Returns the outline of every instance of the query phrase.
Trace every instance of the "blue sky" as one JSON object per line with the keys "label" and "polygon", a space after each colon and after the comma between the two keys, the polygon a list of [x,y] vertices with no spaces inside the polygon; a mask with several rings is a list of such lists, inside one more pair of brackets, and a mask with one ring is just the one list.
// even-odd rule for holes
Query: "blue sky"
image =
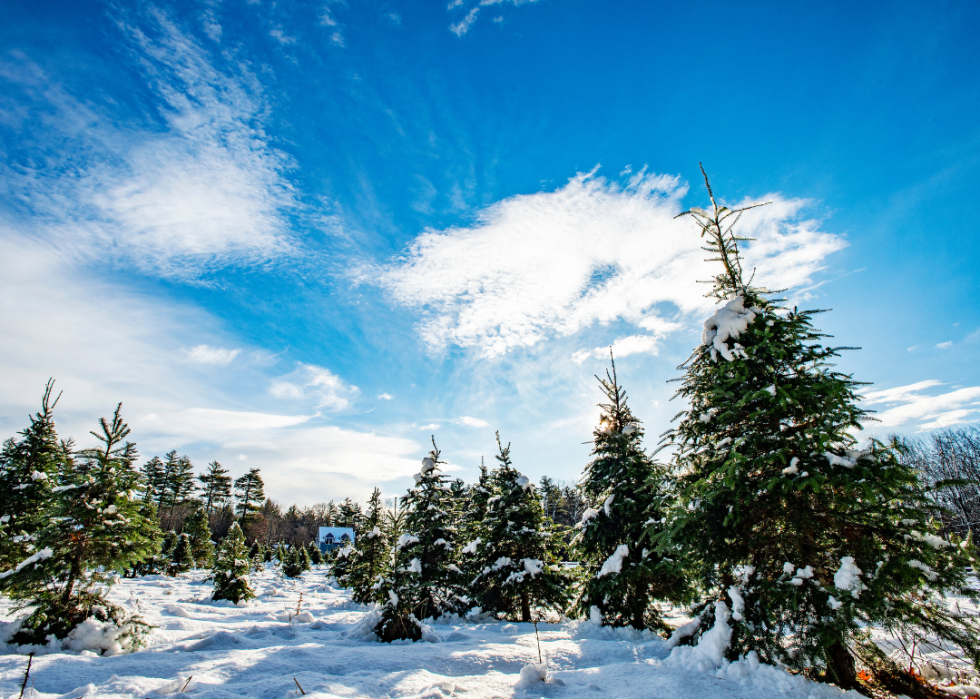
{"label": "blue sky", "polygon": [[0,38],[0,429],[8,436],[24,426],[49,375],[59,380],[59,428],[85,445],[87,431],[120,400],[144,457],[177,448],[200,466],[215,458],[237,473],[261,467],[272,498],[301,504],[405,489],[433,433],[456,475],[471,481],[482,456],[492,463],[495,428],[511,443],[516,466],[530,475],[575,480],[586,462],[607,346],[616,345],[620,374],[652,447],[678,409],[667,381],[699,340],[699,326],[712,309],[695,280],[710,276],[691,222],[671,216],[705,200],[697,164],[703,161],[717,193],[728,202],[774,201],[743,221],[743,231],[759,238],[745,253],[763,281],[805,307],[832,308],[819,322],[841,344],[863,347],[840,362],[869,386],[868,405],[883,419],[871,431],[910,433],[980,420],[980,304],[976,303],[980,246],[970,204],[980,186],[980,64],[970,32],[980,19],[973,3],[898,3],[883,12],[871,3],[602,3],[561,0],[420,3],[359,1],[307,3],[223,1],[178,3],[4,2]]}

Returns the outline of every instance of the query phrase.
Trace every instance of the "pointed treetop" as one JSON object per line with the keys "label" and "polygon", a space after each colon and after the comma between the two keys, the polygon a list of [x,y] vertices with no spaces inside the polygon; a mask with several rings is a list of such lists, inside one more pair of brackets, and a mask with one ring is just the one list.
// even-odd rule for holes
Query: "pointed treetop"
{"label": "pointed treetop", "polygon": [[712,291],[705,296],[713,296],[721,300],[727,300],[744,293],[750,286],[752,278],[744,282],[738,247],[738,243],[753,240],[749,238],[737,236],[732,232],[742,213],[748,210],[767,205],[772,202],[756,203],[733,209],[725,206],[719,207],[713,195],[709,180],[702,165],[699,163],[712,207],[710,212],[698,207],[694,207],[674,217],[677,218],[688,215],[692,216],[701,228],[701,238],[708,237],[707,246],[702,249],[716,256],[705,261],[722,261],[725,272],[714,277]]}

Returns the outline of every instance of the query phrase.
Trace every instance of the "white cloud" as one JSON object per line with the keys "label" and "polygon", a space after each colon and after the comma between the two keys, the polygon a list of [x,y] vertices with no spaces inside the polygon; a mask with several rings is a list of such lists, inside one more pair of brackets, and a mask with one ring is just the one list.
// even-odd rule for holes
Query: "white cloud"
{"label": "white cloud", "polygon": [[[44,382],[53,375],[64,394],[55,412],[60,436],[75,436],[80,447],[92,446],[88,432],[121,401],[142,459],[174,449],[191,456],[199,471],[211,460],[222,461],[237,477],[248,467],[261,468],[269,496],[288,503],[310,504],[332,498],[352,497],[365,499],[373,486],[414,473],[425,447],[415,440],[360,427],[330,425],[307,410],[283,414],[269,409],[263,394],[249,395],[248,387],[265,385],[265,363],[233,362],[222,372],[205,371],[188,361],[182,349],[206,327],[219,332],[221,322],[196,308],[150,299],[103,280],[84,277],[52,248],[18,237],[0,222],[0,349],[0,436],[9,436],[26,427],[26,416],[37,410]],[[288,377],[298,383],[309,401],[338,407],[356,396],[356,390],[322,368],[303,364]],[[230,398],[222,391],[230,375],[239,393]],[[210,348],[231,344],[219,336]]]}
{"label": "white cloud", "polygon": [[[690,219],[674,220],[687,187],[677,178],[637,172],[623,187],[593,174],[578,174],[556,191],[510,197],[481,211],[474,226],[424,231],[405,254],[386,268],[361,271],[361,280],[382,284],[395,302],[421,311],[420,335],[433,352],[451,345],[476,348],[489,358],[557,336],[567,336],[593,324],[622,320],[657,334],[678,326],[664,315],[708,313],[713,303],[704,298],[705,287],[697,281],[712,277],[715,265],[706,262],[701,240]],[[746,248],[746,266],[757,269],[756,283],[776,288],[792,288],[808,283],[827,255],[845,246],[841,238],[820,231],[816,223],[798,216],[807,201],[767,195],[774,204],[745,213],[740,224],[741,233],[758,239]]]}
{"label": "white cloud", "polygon": [[460,37],[466,34],[475,21],[479,12],[479,7],[474,7],[467,13],[465,17],[458,22],[450,25],[450,30],[458,36]]}
{"label": "white cloud", "polygon": [[360,394],[358,387],[348,384],[327,369],[311,364],[298,363],[296,370],[271,382],[268,392],[276,398],[291,400],[298,400],[312,397],[316,402],[316,407],[334,411],[346,410]]}
{"label": "white cloud", "polygon": [[958,424],[980,420],[980,387],[961,388],[944,393],[929,394],[925,391],[944,385],[935,380],[927,380],[905,386],[875,391],[869,391],[863,394],[864,402],[871,405],[891,406],[874,415],[881,427],[896,427],[913,424],[921,431],[947,427]]}
{"label": "white cloud", "polygon": [[188,361],[199,364],[214,366],[225,366],[229,364],[241,353],[240,349],[229,349],[213,347],[206,344],[202,344],[194,347],[189,350],[185,350]]}
{"label": "white cloud", "polygon": [[437,423],[432,423],[416,427],[420,431],[433,431],[439,429],[440,425]]}
{"label": "white cloud", "polygon": [[[612,345],[612,350],[615,357],[624,357],[638,353],[658,355],[658,337],[650,335],[632,335],[616,339]],[[608,359],[610,347],[598,347],[590,351],[584,350],[576,352],[572,355],[572,359],[577,363],[581,364],[586,358]]]}
{"label": "white cloud", "polygon": [[[291,251],[284,211],[295,206],[293,192],[284,175],[289,160],[265,142],[262,127],[265,109],[255,78],[240,68],[218,69],[207,49],[180,29],[162,12],[154,9],[140,15],[140,25],[120,21],[119,26],[150,89],[158,99],[157,111],[143,115],[144,129],[133,128],[139,117],[119,124],[91,98],[76,98],[24,56],[16,56],[0,68],[0,73],[26,97],[25,109],[45,114],[46,125],[39,140],[23,144],[34,152],[33,167],[0,166],[0,173],[9,182],[11,216],[20,219],[22,228],[84,258],[124,257],[144,271],[189,278],[217,265],[265,260]],[[29,207],[17,208],[15,201],[30,202]]]}
{"label": "white cloud", "polygon": [[954,342],[950,341],[940,343],[936,344],[936,348],[943,349],[947,349],[953,346]]}
{"label": "white cloud", "polygon": [[483,427],[488,427],[490,423],[485,420],[468,416],[463,416],[453,420],[453,423],[474,427],[482,428]]}
{"label": "white cloud", "polygon": [[377,396],[378,400],[383,400],[388,401],[392,400],[394,396],[388,393],[383,393]]}

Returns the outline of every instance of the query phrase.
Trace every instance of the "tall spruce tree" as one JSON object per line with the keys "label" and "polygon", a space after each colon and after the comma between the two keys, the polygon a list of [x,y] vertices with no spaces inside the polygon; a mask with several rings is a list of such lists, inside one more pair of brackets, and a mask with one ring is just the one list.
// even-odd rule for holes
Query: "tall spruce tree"
{"label": "tall spruce tree", "polygon": [[383,530],[385,512],[380,490],[375,488],[368,503],[368,512],[362,523],[362,532],[357,538],[357,548],[353,555],[350,577],[353,601],[364,604],[380,601],[379,579],[384,577],[386,565],[390,557],[388,545]]}
{"label": "tall spruce tree", "polygon": [[160,488],[163,481],[164,469],[163,463],[158,456],[154,456],[139,468],[142,476],[141,487],[143,494],[143,502],[157,509],[161,496]]}
{"label": "tall spruce tree", "polygon": [[90,433],[100,442],[99,446],[83,450],[61,462],[58,483],[45,509],[48,522],[36,535],[36,552],[0,575],[5,581],[5,591],[18,608],[31,607],[31,612],[14,638],[15,643],[42,644],[49,635],[62,639],[87,618],[113,623],[125,631],[118,639],[124,646],[137,647],[147,626],[136,617],[131,617],[105,597],[106,587],[113,573],[123,571],[156,552],[159,531],[155,522],[147,519],[137,492],[139,473],[132,467],[137,456],[135,444],[125,441],[130,431],[120,415],[121,403],[111,419],[101,418],[99,431]]}
{"label": "tall spruce tree", "polygon": [[363,516],[360,505],[348,498],[339,506],[339,522],[338,526],[352,528],[356,533],[360,533],[361,523]]}
{"label": "tall spruce tree", "polygon": [[170,530],[176,530],[175,515],[179,507],[185,505],[196,490],[196,486],[194,482],[193,466],[189,458],[185,456],[178,456],[176,450],[167,453],[163,462],[163,471],[158,489],[158,501],[159,515],[165,529]]}
{"label": "tall spruce tree", "polygon": [[[40,412],[29,418],[31,424],[20,433],[20,438],[6,440],[0,453],[0,571],[7,571],[37,551],[36,535],[47,523],[50,516],[49,502],[60,468],[70,457],[69,448],[59,442],[52,413],[60,396],[52,398],[54,380],[49,380],[45,386]],[[8,578],[0,578],[0,591],[4,590]]]}
{"label": "tall spruce tree", "polygon": [[733,630],[728,656],[734,658],[754,650],[765,662],[780,663],[850,688],[856,685],[855,656],[895,676],[865,630],[874,625],[899,634],[912,630],[959,646],[976,664],[980,658],[980,628],[975,622],[951,613],[941,602],[946,594],[966,594],[967,551],[938,537],[929,522],[934,508],[914,471],[900,461],[898,445],[871,440],[860,450],[853,435],[867,414],[858,407],[857,381],[831,368],[841,349],[829,346],[810,323],[815,312],[783,308],[743,278],[737,237],[731,229],[742,210],[718,206],[708,185],[712,210],[691,209],[710,251],[721,266],[710,293],[724,305],[705,322],[701,343],[687,363],[679,394],[691,404],[665,439],[674,449],[674,466],[678,473],[679,499],[666,532],[656,532],[664,552],[678,559],[703,589],[698,635],[712,626],[720,603],[730,608]]}
{"label": "tall spruce tree", "polygon": [[245,538],[239,525],[236,521],[231,526],[227,535],[221,544],[213,571],[214,587],[212,595],[213,600],[229,600],[236,604],[243,600],[247,601],[255,597],[249,578],[250,564]]}
{"label": "tall spruce tree", "polygon": [[551,536],[536,489],[529,479],[513,468],[510,453],[510,444],[503,446],[497,432],[499,466],[490,475],[491,491],[487,511],[482,521],[477,523],[477,537],[463,550],[478,561],[479,572],[470,583],[471,593],[482,609],[526,622],[532,621],[532,605],[563,610],[569,598],[569,580],[562,574],[553,554]]}
{"label": "tall spruce tree", "polygon": [[232,480],[227,469],[223,468],[219,462],[213,460],[208,466],[206,472],[197,478],[201,483],[201,498],[206,514],[210,517],[215,512],[220,511],[221,507],[231,499]]}
{"label": "tall spruce tree", "polygon": [[239,517],[239,525],[244,527],[249,519],[261,510],[261,504],[265,498],[264,491],[264,484],[258,468],[252,468],[244,475],[234,481],[235,496],[237,500],[236,511]]}
{"label": "tall spruce tree", "polygon": [[461,585],[461,572],[454,562],[457,533],[453,525],[452,506],[445,476],[439,472],[441,453],[432,437],[433,450],[422,460],[422,471],[414,476],[416,484],[402,499],[405,516],[404,529],[395,543],[388,574],[378,588],[385,603],[375,632],[381,640],[388,642],[400,639],[418,640],[421,636],[420,620],[462,610],[464,589]]}
{"label": "tall spruce tree", "polygon": [[675,599],[681,591],[681,578],[665,565],[655,546],[648,540],[645,521],[663,519],[662,504],[666,488],[666,473],[645,452],[641,444],[644,433],[642,426],[629,407],[625,390],[619,385],[614,359],[611,355],[611,372],[607,370],[605,378],[596,377],[608,402],[598,404],[602,411],[599,424],[593,433],[592,460],[586,467],[580,486],[587,499],[596,505],[583,513],[573,545],[582,563],[584,581],[577,605],[580,612],[595,619],[599,614],[603,625],[667,630],[652,601],[659,599]]}

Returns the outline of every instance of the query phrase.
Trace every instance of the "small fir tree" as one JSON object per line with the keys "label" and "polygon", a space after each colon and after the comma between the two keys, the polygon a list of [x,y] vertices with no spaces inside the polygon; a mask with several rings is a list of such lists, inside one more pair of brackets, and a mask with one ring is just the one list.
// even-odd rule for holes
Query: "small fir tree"
{"label": "small fir tree", "polygon": [[309,546],[309,554],[312,565],[318,566],[322,565],[324,561],[322,553],[320,549],[315,542],[311,542]]}
{"label": "small fir tree", "polygon": [[408,551],[418,542],[418,538],[408,533],[401,533],[395,541],[387,571],[387,575],[379,581],[379,594],[383,603],[380,619],[374,629],[380,641],[390,643],[397,640],[419,641],[422,636],[422,626],[414,612],[417,605],[416,600],[420,598],[420,580],[421,566],[418,559],[412,557]]}
{"label": "small fir tree", "polygon": [[490,474],[481,457],[478,479],[476,483],[469,487],[468,499],[469,507],[463,514],[459,524],[459,539],[462,545],[463,552],[459,559],[458,565],[462,572],[464,580],[471,589],[474,580],[481,572],[484,566],[480,558],[474,555],[476,546],[483,544],[482,533],[482,528],[488,512],[489,501],[493,494]]}
{"label": "small fir tree", "polygon": [[331,567],[331,573],[341,588],[349,588],[351,584],[351,579],[352,557],[356,550],[353,546],[346,544],[335,550],[334,558]]}
{"label": "small fir tree", "polygon": [[191,554],[196,568],[210,568],[213,562],[214,554],[214,547],[211,537],[211,531],[209,525],[209,518],[205,510],[199,506],[190,517],[184,521],[184,533],[191,539]]}
{"label": "small fir tree", "polygon": [[285,577],[292,578],[300,577],[304,571],[299,551],[296,547],[290,547],[288,551],[284,554],[284,559],[282,563],[282,572]]}
{"label": "small fir tree", "polygon": [[[37,551],[36,535],[49,521],[52,490],[62,466],[70,457],[69,448],[59,442],[52,413],[60,397],[51,398],[55,381],[49,380],[43,393],[41,411],[29,418],[31,424],[19,434],[21,438],[6,440],[0,453],[0,571],[10,570]],[[0,592],[5,589],[9,577],[0,577]]]}
{"label": "small fir tree", "polygon": [[300,566],[303,572],[309,571],[311,568],[311,560],[307,548],[302,546],[297,546],[297,555]]}
{"label": "small fir tree", "polygon": [[551,534],[546,525],[543,510],[534,485],[513,467],[510,455],[510,444],[504,448],[497,432],[499,466],[490,476],[492,494],[485,517],[478,523],[477,536],[464,550],[479,561],[480,570],[470,584],[470,590],[483,610],[530,622],[532,606],[564,609],[569,597],[569,582],[561,572],[552,551]]}
{"label": "small fir tree", "polygon": [[13,640],[19,644],[41,644],[50,636],[63,639],[87,618],[116,625],[123,631],[118,640],[129,649],[139,646],[148,628],[138,617],[131,617],[104,596],[113,574],[124,571],[155,552],[159,534],[155,522],[146,519],[138,493],[139,474],[132,465],[137,457],[135,444],[125,441],[130,431],[120,415],[121,403],[111,419],[101,418],[99,431],[90,433],[101,443],[97,447],[80,451],[74,457],[62,459],[58,476],[58,488],[53,490],[45,510],[48,522],[35,536],[37,551],[2,575],[6,582],[5,591],[19,609],[32,608]]}
{"label": "small fir tree", "polygon": [[710,292],[724,305],[705,322],[702,342],[688,362],[680,393],[690,404],[678,425],[667,434],[666,443],[675,447],[674,465],[678,472],[679,499],[666,532],[658,534],[664,551],[678,556],[704,592],[698,634],[713,626],[717,609],[734,621],[728,657],[734,658],[755,650],[765,662],[779,663],[849,688],[856,685],[855,654],[871,665],[886,663],[865,629],[875,626],[900,634],[912,630],[956,645],[976,663],[980,660],[980,625],[949,611],[942,601],[947,594],[971,594],[966,585],[969,553],[937,536],[929,521],[935,507],[914,471],[900,460],[900,446],[872,440],[859,450],[854,435],[866,413],[858,406],[857,381],[831,368],[841,348],[827,346],[811,324],[814,312],[782,308],[744,279],[733,225],[742,209],[718,207],[708,186],[713,210],[691,209],[710,250],[722,267]]}
{"label": "small fir tree", "polygon": [[157,510],[160,497],[160,487],[163,480],[163,476],[164,470],[163,463],[158,456],[154,456],[139,468],[142,477],[140,485],[143,494],[142,498],[144,502],[153,506],[155,513]]}
{"label": "small fir tree", "polygon": [[194,566],[194,560],[192,552],[193,548],[193,543],[188,534],[182,533],[178,538],[167,567],[167,574],[171,576],[177,576],[178,574],[190,571]]}
{"label": "small fir tree", "polygon": [[249,576],[250,568],[245,538],[237,522],[232,524],[227,535],[221,544],[213,571],[214,587],[212,595],[213,600],[229,600],[235,604],[255,598],[255,594],[251,586]]}
{"label": "small fir tree", "polygon": [[661,521],[666,475],[642,449],[643,427],[628,407],[626,391],[619,385],[614,360],[611,355],[611,372],[607,370],[605,378],[596,377],[608,402],[599,404],[602,411],[599,425],[593,432],[592,461],[587,465],[580,487],[587,500],[597,505],[583,513],[573,545],[581,561],[584,581],[577,605],[580,612],[609,626],[631,626],[638,629],[649,628],[666,631],[666,626],[652,602],[658,599],[676,599],[680,592],[682,578],[670,570],[647,537],[645,521]]}
{"label": "small fir tree", "polygon": [[258,541],[254,541],[249,549],[249,558],[254,558],[257,556],[262,557],[262,544]]}
{"label": "small fir tree", "polygon": [[362,532],[357,539],[358,546],[353,556],[350,575],[353,601],[363,604],[380,601],[379,579],[383,578],[387,561],[390,557],[388,545],[383,530],[385,512],[381,497],[381,490],[375,488],[368,503],[368,511],[362,527]]}

